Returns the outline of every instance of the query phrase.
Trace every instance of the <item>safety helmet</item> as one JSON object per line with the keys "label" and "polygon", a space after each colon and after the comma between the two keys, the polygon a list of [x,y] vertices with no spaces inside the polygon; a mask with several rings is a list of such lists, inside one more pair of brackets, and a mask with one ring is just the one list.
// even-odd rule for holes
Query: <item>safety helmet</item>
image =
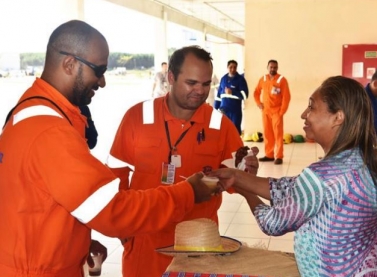
{"label": "safety helmet", "polygon": [[284,144],[287,144],[292,143],[293,139],[293,136],[290,134],[284,134],[283,136],[283,140]]}
{"label": "safety helmet", "polygon": [[252,134],[252,141],[257,142],[262,142],[263,140],[263,136],[261,132],[256,132]]}
{"label": "safety helmet", "polygon": [[249,142],[253,141],[252,136],[252,134],[244,134],[243,139],[243,141]]}
{"label": "safety helmet", "polygon": [[301,143],[305,142],[305,138],[301,135],[296,135],[293,137],[293,141],[297,143]]}

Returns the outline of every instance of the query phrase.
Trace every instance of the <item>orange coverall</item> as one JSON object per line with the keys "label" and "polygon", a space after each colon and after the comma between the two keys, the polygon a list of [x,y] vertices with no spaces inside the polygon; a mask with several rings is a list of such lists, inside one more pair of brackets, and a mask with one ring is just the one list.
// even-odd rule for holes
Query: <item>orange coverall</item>
{"label": "orange coverall", "polygon": [[59,106],[71,121],[72,125],[56,107],[46,100],[32,99],[23,103],[16,108],[0,136],[0,207],[1,213],[0,236],[0,277],[83,277],[82,268],[89,250],[91,229],[95,229],[105,235],[113,237],[126,237],[138,234],[142,235],[160,230],[171,222],[178,222],[193,208],[194,202],[193,190],[188,182],[184,181],[176,185],[147,191],[123,190],[119,191],[119,180],[110,169],[90,154],[84,136],[85,118],[81,115],[78,107],[74,106],[56,90],[41,79],[37,79],[21,98],[39,95],[50,99]]}
{"label": "orange coverall", "polygon": [[[181,134],[188,129],[187,133],[178,144],[176,154],[181,155],[182,167],[176,168],[175,181],[181,180],[181,176],[189,176],[208,167],[215,169],[219,168],[222,161],[231,158],[231,153],[244,145],[233,123],[226,117],[205,103],[199,107],[189,122],[185,122],[172,116],[168,109],[166,102],[167,96],[137,104],[127,111],[117,132],[110,154],[108,164],[122,179],[122,187],[128,190],[128,173],[130,169],[134,170],[129,188],[147,190],[151,188],[169,186],[161,183],[162,167],[163,162],[168,163],[169,147],[165,125],[165,120],[167,121],[171,144],[175,144]],[[154,251],[158,248],[173,245],[174,241],[175,223],[168,223],[163,230],[150,234],[140,234],[128,239],[124,245],[123,262],[123,277],[161,277],[173,258]],[[214,196],[210,201],[195,205],[194,209],[182,220],[206,217],[218,222],[217,213],[222,201],[222,195]],[[203,141],[198,141],[198,134],[204,130],[205,137]],[[155,211],[164,214],[166,209],[161,208]],[[154,217],[150,216],[150,221],[156,221]]]}
{"label": "orange coverall", "polygon": [[[254,98],[257,105],[263,104],[264,106],[262,113],[264,132],[265,152],[265,156],[272,158],[277,157],[275,158],[283,159],[283,116],[286,112],[288,108],[290,100],[290,92],[287,80],[281,75],[277,74],[271,78],[269,74],[267,74],[260,78],[254,92]],[[263,91],[261,102],[260,96]]]}

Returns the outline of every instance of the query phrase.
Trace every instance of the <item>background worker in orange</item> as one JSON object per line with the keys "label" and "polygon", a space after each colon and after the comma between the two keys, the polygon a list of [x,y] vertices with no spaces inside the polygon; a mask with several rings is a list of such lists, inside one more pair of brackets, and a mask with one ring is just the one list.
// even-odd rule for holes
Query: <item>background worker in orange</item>
{"label": "background worker in orange", "polygon": [[0,272],[2,277],[83,277],[83,266],[89,251],[91,228],[111,237],[125,237],[157,231],[171,222],[178,222],[193,208],[194,203],[211,198],[212,191],[200,181],[202,174],[197,174],[173,186],[159,188],[147,191],[123,190],[119,191],[119,179],[103,164],[91,155],[85,139],[86,118],[81,114],[78,106],[88,104],[98,88],[106,85],[104,74],[108,63],[109,50],[106,40],[96,29],[81,21],[73,20],[59,26],[51,35],[48,43],[44,70],[42,74],[24,94],[8,118],[0,136],[0,207],[1,213],[0,236],[2,240],[0,244]]}
{"label": "background worker in orange", "polygon": [[[111,149],[108,164],[122,179],[122,188],[127,189],[141,189],[145,190],[158,187],[168,187],[182,179],[182,176],[190,176],[193,172],[206,171],[219,168],[222,161],[232,157],[231,153],[235,151],[243,145],[236,128],[228,118],[205,103],[211,87],[213,66],[210,53],[197,46],[190,46],[175,51],[169,61],[168,79],[172,90],[165,96],[140,103],[130,108],[126,113],[120,125]],[[154,249],[174,244],[175,223],[167,223],[163,229],[152,234],[141,234],[131,237],[125,238],[123,258],[123,277],[129,277],[161,277],[171,261],[172,257],[157,253]],[[217,212],[222,202],[222,195],[215,195],[208,202],[196,205],[189,214],[185,216],[184,220],[206,217],[218,222]],[[133,171],[130,187],[128,183],[128,172]],[[164,214],[164,207],[155,212]],[[166,178],[167,170],[171,174],[171,178]],[[151,216],[151,221],[155,219]]]}
{"label": "background worker in orange", "polygon": [[[290,100],[290,91],[286,78],[277,73],[278,69],[278,62],[275,60],[269,60],[267,67],[269,73],[260,78],[254,92],[254,98],[257,105],[262,111],[262,115],[264,131],[265,156],[259,159],[259,161],[274,161],[275,164],[282,164],[283,160],[283,117],[288,108]],[[262,101],[260,96],[262,92]]]}

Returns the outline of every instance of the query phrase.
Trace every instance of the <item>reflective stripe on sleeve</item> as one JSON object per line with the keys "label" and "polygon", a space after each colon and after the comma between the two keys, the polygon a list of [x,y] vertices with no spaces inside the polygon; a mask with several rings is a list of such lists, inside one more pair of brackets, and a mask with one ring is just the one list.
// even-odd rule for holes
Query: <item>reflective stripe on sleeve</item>
{"label": "reflective stripe on sleeve", "polygon": [[134,170],[134,166],[123,161],[114,157],[115,156],[109,155],[107,159],[107,163],[106,164],[111,168],[118,168],[129,167],[133,172]]}
{"label": "reflective stripe on sleeve", "polygon": [[13,116],[13,125],[15,125],[21,121],[28,118],[36,116],[45,115],[54,116],[62,118],[62,116],[52,108],[42,105],[38,105],[34,106],[28,107],[18,112],[18,113]]}
{"label": "reflective stripe on sleeve", "polygon": [[285,77],[281,75],[278,79],[277,82],[277,83],[281,83],[280,82],[282,79],[283,78]]}
{"label": "reflective stripe on sleeve", "polygon": [[247,98],[246,94],[243,90],[240,92],[242,95],[244,100],[248,99]]}
{"label": "reflective stripe on sleeve", "polygon": [[143,124],[153,124],[154,122],[154,99],[149,100],[145,101],[144,101],[142,105],[143,113]]}
{"label": "reflective stripe on sleeve", "polygon": [[221,94],[221,98],[229,98],[237,100],[241,100],[239,97],[231,94]]}
{"label": "reflective stripe on sleeve", "polygon": [[218,111],[214,109],[213,110],[211,116],[209,127],[211,129],[215,129],[220,130],[222,118],[223,114]]}
{"label": "reflective stripe on sleeve", "polygon": [[118,193],[119,189],[119,178],[113,180],[109,183],[101,187],[86,199],[81,205],[71,212],[71,215],[78,219],[82,223],[86,224],[99,214],[114,197]]}
{"label": "reflective stripe on sleeve", "polygon": [[217,101],[221,101],[221,98],[216,96],[215,99]]}
{"label": "reflective stripe on sleeve", "polygon": [[266,76],[268,75],[264,75],[264,81],[266,81],[267,77]]}

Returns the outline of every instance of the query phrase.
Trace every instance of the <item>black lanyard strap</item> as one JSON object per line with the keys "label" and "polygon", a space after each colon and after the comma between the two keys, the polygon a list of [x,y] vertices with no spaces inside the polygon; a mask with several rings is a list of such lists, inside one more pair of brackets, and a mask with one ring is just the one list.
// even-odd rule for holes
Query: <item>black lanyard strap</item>
{"label": "black lanyard strap", "polygon": [[20,102],[10,110],[7,116],[4,124],[3,127],[4,128],[6,124],[9,120],[13,112],[19,105],[28,100],[33,99],[40,99],[48,101],[56,107],[63,115],[69,122],[72,125],[71,121],[61,108],[54,102],[50,99],[42,96],[32,96],[30,97],[25,99]]}
{"label": "black lanyard strap", "polygon": [[174,145],[172,146],[170,138],[169,127],[168,128],[168,123],[169,122],[165,121],[165,127],[166,135],[168,140],[169,148],[170,149],[169,152],[168,161],[170,165],[171,161],[171,156],[173,152],[173,150],[176,151],[176,148],[178,144],[179,144],[186,134],[190,129],[193,126],[194,122],[191,122],[191,126],[182,133]]}

